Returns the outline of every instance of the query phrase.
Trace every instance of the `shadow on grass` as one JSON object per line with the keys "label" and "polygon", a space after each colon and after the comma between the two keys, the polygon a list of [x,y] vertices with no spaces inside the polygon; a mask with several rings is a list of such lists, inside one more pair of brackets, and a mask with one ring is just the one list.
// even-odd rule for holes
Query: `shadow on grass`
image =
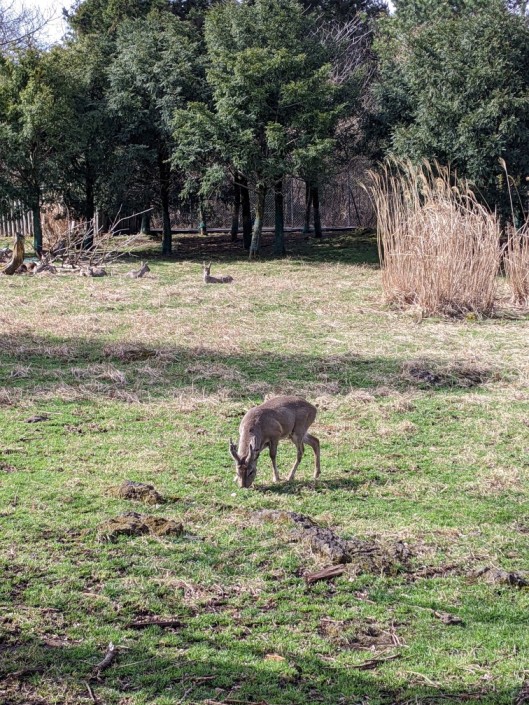
{"label": "shadow on grass", "polygon": [[[8,705],[42,705],[50,701],[41,698],[39,692],[56,692],[62,702],[154,702],[153,698],[182,705],[227,703],[273,705],[304,705],[308,703],[322,703],[326,705],[366,703],[370,705],[424,705],[431,702],[478,702],[484,705],[505,705],[512,703],[516,688],[499,690],[492,686],[467,688],[453,684],[446,686],[404,685],[400,688],[385,686],[391,679],[386,672],[384,661],[388,654],[378,656],[381,660],[369,669],[352,669],[335,658],[324,659],[316,655],[284,654],[284,660],[266,661],[266,643],[259,648],[249,639],[234,639],[229,651],[214,647],[205,633],[197,642],[209,648],[207,658],[187,658],[183,646],[192,648],[194,639],[186,641],[186,633],[169,635],[181,646],[175,650],[167,646],[167,631],[152,629],[148,636],[139,637],[124,628],[121,637],[128,642],[135,635],[136,645],[120,651],[118,657],[108,669],[93,677],[93,668],[103,655],[86,645],[51,647],[34,638],[3,651],[5,659],[0,669],[0,690],[7,698]],[[406,652],[396,648],[392,652],[402,669],[406,670]],[[370,652],[362,660],[366,662],[378,657]]]}
{"label": "shadow on grass", "polygon": [[[282,479],[281,483],[260,484],[255,486],[255,490],[262,493],[269,493],[279,495],[295,495],[303,493],[307,488],[318,494],[338,490],[342,490],[354,492],[359,488],[365,485],[367,477],[363,474],[349,477],[344,477],[328,479],[305,480],[299,479],[297,474],[295,480],[290,482]],[[370,475],[369,480],[370,485],[380,485],[387,484],[387,477],[380,476],[371,477]],[[305,458],[312,462],[310,450],[305,453]],[[261,468],[265,473],[269,471],[265,466],[262,460],[263,466]]]}
{"label": "shadow on grass", "polygon": [[79,392],[79,397],[127,401],[155,400],[175,398],[185,390],[197,396],[218,393],[233,401],[245,401],[263,398],[265,394],[301,394],[311,397],[340,397],[359,389],[380,391],[385,396],[388,392],[415,389],[460,392],[469,391],[497,378],[484,369],[474,370],[472,366],[462,365],[460,371],[450,360],[450,374],[440,374],[444,361],[421,359],[418,371],[400,359],[381,357],[366,358],[351,352],[327,357],[307,354],[281,354],[269,352],[229,354],[220,353],[213,348],[163,347],[147,347],[140,342],[109,343],[81,337],[53,338],[21,333],[17,335],[5,335],[0,341],[0,385],[6,385],[6,389],[23,393],[26,400],[42,397],[43,393],[57,390],[59,399],[62,391],[67,399],[69,391]]}
{"label": "shadow on grass", "polygon": [[[340,232],[324,232],[322,239],[308,238],[300,232],[286,234],[286,242],[287,256],[303,259],[307,263],[339,262],[345,264],[368,264],[378,267],[379,263],[376,236],[372,230],[358,229],[346,233]],[[146,239],[144,248],[135,256],[124,256],[121,261],[136,262],[140,259],[152,261],[177,260],[197,261],[201,263],[205,259],[210,259],[216,262],[227,262],[248,259],[248,253],[243,249],[242,241],[232,242],[229,234],[212,234],[205,237],[194,234],[185,233],[180,235],[174,235],[175,250],[172,256],[168,258],[161,253],[161,246],[156,239]],[[273,233],[263,233],[261,259],[266,260],[273,258]]]}

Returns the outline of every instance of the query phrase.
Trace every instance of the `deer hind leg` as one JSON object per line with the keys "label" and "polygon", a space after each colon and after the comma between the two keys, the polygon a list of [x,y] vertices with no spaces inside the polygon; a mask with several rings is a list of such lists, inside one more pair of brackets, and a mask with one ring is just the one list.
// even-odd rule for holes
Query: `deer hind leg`
{"label": "deer hind leg", "polygon": [[319,476],[321,471],[320,464],[320,443],[318,439],[307,432],[302,440],[313,449],[315,456],[315,464],[314,479],[317,479]]}
{"label": "deer hind leg", "polygon": [[270,442],[269,448],[269,452],[273,468],[273,481],[276,483],[280,481],[280,479],[276,463],[277,450],[278,442]]}
{"label": "deer hind leg", "polygon": [[303,440],[297,436],[293,435],[291,437],[292,442],[295,444],[297,451],[297,457],[295,462],[287,478],[288,481],[292,481],[294,479],[296,471],[302,459],[304,452],[304,447]]}

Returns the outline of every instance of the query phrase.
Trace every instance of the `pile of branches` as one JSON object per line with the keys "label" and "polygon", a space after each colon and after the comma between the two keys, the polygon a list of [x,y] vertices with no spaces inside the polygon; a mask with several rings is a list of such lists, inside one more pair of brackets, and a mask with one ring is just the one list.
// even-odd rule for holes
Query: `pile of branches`
{"label": "pile of branches", "polygon": [[107,268],[121,258],[130,254],[139,247],[143,236],[139,233],[123,236],[119,228],[124,219],[118,216],[107,230],[96,229],[94,221],[58,230],[50,229],[46,234],[46,248],[40,256],[38,261],[24,262],[25,252],[25,238],[20,232],[15,235],[13,249],[7,248],[0,250],[0,263],[7,263],[0,273],[7,274],[74,273],[82,276],[99,277],[108,275]]}

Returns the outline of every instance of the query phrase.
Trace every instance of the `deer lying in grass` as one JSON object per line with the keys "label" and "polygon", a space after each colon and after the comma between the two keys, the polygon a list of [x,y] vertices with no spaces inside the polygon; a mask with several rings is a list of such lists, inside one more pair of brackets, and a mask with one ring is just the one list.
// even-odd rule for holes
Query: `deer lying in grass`
{"label": "deer lying in grass", "polygon": [[147,262],[141,262],[141,267],[137,270],[133,270],[129,271],[126,275],[127,277],[136,279],[138,278],[142,278],[146,273],[151,272]]}
{"label": "deer lying in grass", "polygon": [[320,476],[320,447],[319,440],[307,432],[314,421],[317,411],[315,407],[302,398],[293,396],[280,396],[271,399],[249,410],[242,419],[239,429],[239,445],[237,449],[230,438],[229,450],[236,464],[236,480],[241,488],[249,488],[255,479],[259,454],[268,447],[273,469],[273,479],[275,483],[280,481],[276,463],[277,448],[279,440],[289,438],[297,448],[297,457],[287,479],[293,480],[304,453],[304,443],[310,445],[315,455],[315,463],[314,480]]}
{"label": "deer lying in grass", "polygon": [[233,281],[233,277],[229,275],[222,275],[215,277],[210,274],[211,268],[211,261],[208,266],[204,261],[203,264],[203,278],[205,283],[229,283]]}

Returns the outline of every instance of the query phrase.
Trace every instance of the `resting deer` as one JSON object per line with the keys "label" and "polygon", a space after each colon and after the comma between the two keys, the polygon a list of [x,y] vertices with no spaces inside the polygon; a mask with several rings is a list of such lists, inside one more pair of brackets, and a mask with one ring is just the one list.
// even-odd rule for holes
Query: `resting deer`
{"label": "resting deer", "polygon": [[134,279],[141,278],[147,273],[150,272],[150,269],[147,262],[142,262],[140,268],[137,270],[132,270],[127,273],[126,276]]}
{"label": "resting deer", "polygon": [[230,438],[229,450],[236,463],[236,480],[241,488],[249,488],[255,479],[259,454],[268,447],[273,469],[273,479],[275,483],[280,481],[276,463],[277,448],[279,440],[289,438],[297,448],[297,457],[287,479],[293,480],[304,453],[304,443],[310,445],[315,455],[315,463],[314,480],[320,476],[320,447],[319,440],[307,432],[314,421],[317,411],[315,407],[302,398],[293,396],[280,396],[271,399],[249,410],[242,419],[239,429],[239,445],[237,449]]}
{"label": "resting deer", "polygon": [[204,261],[203,264],[203,278],[205,283],[229,283],[233,281],[233,277],[229,275],[222,275],[215,277],[210,274],[211,268],[211,261],[208,266]]}

